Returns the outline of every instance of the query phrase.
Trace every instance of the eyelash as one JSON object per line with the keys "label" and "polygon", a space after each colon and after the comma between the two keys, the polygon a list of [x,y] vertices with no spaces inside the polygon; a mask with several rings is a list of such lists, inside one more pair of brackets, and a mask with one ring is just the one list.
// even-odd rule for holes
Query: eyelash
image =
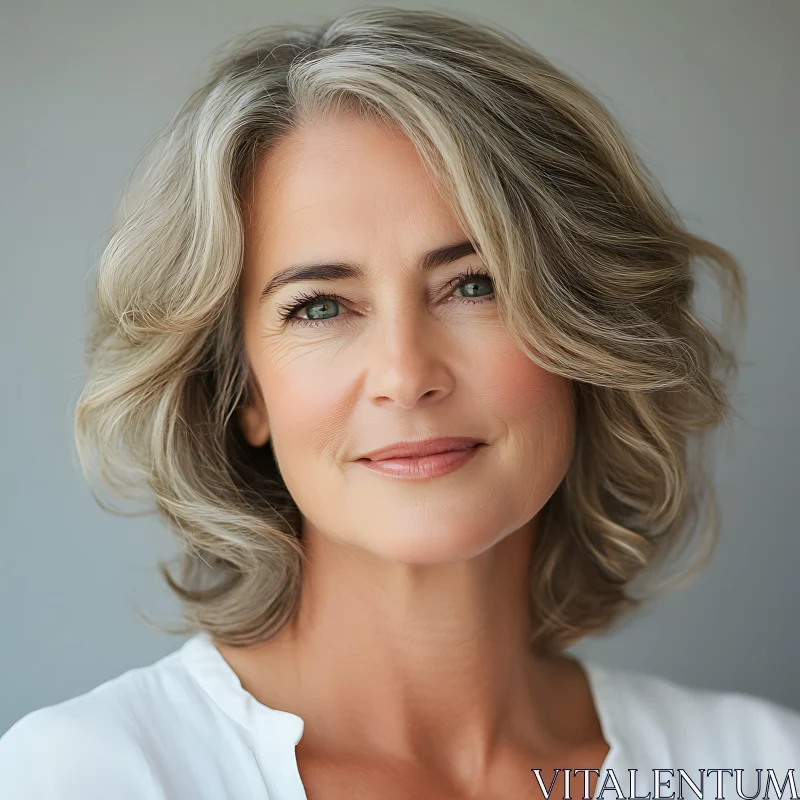
{"label": "eyelash", "polygon": [[[310,320],[292,316],[295,312],[321,299],[332,299],[339,303],[344,303],[345,299],[337,294],[314,290],[310,292],[300,294],[287,304],[279,307],[278,312],[281,319],[284,323],[306,325],[325,325],[337,322],[341,317],[335,317],[325,320]],[[445,288],[455,288],[473,278],[487,278],[491,283],[491,277],[484,271],[470,268],[449,282]],[[485,297],[475,298],[464,297],[459,299],[473,304],[493,301],[497,298],[493,294]]]}

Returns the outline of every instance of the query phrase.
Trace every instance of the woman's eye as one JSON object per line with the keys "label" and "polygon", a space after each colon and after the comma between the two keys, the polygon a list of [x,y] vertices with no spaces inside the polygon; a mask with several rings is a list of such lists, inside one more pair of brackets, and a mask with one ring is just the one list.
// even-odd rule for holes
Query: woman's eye
{"label": "woman's eye", "polygon": [[474,294],[474,292],[481,292],[482,288],[486,288],[487,283],[491,294],[493,291],[491,280],[487,275],[482,275],[478,274],[473,277],[460,281],[457,288],[463,288],[466,293],[464,297],[480,297],[480,294]]}
{"label": "woman's eye", "polygon": [[327,319],[332,317],[335,309],[339,307],[338,301],[333,298],[328,297],[305,305],[307,317],[312,320],[321,319]]}
{"label": "woman's eye", "polygon": [[[298,297],[290,304],[280,310],[280,317],[291,324],[310,325],[326,325],[348,316],[350,314],[340,314],[341,309],[347,305],[342,302],[344,298],[334,294],[325,294],[320,292]],[[471,303],[481,303],[495,300],[492,281],[489,275],[478,271],[468,271],[450,282],[457,293],[460,289],[461,294],[452,294],[447,297],[447,303],[458,298]],[[305,317],[297,316],[300,311],[305,311]]]}

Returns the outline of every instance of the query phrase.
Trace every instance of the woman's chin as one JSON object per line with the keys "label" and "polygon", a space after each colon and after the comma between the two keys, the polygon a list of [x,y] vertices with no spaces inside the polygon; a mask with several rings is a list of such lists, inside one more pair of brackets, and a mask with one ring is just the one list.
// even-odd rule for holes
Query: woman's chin
{"label": "woman's chin", "polygon": [[385,560],[410,565],[429,565],[442,564],[469,559],[492,547],[496,542],[496,530],[471,531],[467,529],[455,530],[430,529],[418,526],[413,532],[408,529],[383,529],[379,540],[370,537],[357,543],[358,546]]}

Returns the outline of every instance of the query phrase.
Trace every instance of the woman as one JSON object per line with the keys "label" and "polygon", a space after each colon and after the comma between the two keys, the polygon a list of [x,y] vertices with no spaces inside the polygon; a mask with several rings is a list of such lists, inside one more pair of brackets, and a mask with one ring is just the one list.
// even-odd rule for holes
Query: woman
{"label": "woman", "polygon": [[732,310],[742,306],[741,269],[726,251],[687,232],[603,106],[520,40],[437,12],[377,8],[352,11],[317,29],[265,28],[233,43],[163,135],[100,262],[87,384],[76,413],[79,451],[87,474],[121,494],[145,482],[184,549],[180,576],[161,571],[183,604],[189,641],[154,664],[125,673],[85,694],[26,715],[0,739],[0,795],[7,800],[67,798],[490,798],[607,796],[665,796],[685,788],[677,771],[719,796],[762,796],[800,757],[800,715],[758,697],[684,687],[655,676],[608,668],[566,654],[565,647],[617,623],[648,596],[633,587],[671,585],[666,568],[688,542],[698,554],[690,573],[707,561],[716,533],[715,501],[703,463],[705,437],[728,418],[725,380],[735,368],[734,356],[692,314],[695,262],[715,266]]}

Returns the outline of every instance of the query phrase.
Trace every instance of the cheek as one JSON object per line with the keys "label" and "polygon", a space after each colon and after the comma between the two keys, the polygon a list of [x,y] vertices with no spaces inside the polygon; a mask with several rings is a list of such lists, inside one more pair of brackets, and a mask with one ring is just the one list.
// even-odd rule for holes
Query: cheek
{"label": "cheek", "polygon": [[265,367],[260,377],[268,410],[274,447],[280,450],[280,456],[289,460],[284,463],[290,464],[293,458],[307,460],[308,456],[329,457],[341,446],[341,432],[345,429],[348,392],[353,380],[335,359],[301,358],[282,359]]}
{"label": "cheek", "polygon": [[491,358],[487,360],[488,367],[483,373],[482,384],[479,390],[485,400],[490,401],[493,411],[500,411],[509,424],[537,423],[542,424],[549,422],[555,425],[562,425],[573,416],[574,388],[570,380],[545,370],[532,361],[510,339],[503,343],[496,343],[491,352]]}
{"label": "cheek", "polygon": [[575,395],[572,381],[543,369],[532,361],[510,340],[506,344],[495,343],[492,358],[476,393],[481,396],[482,408],[486,409],[503,429],[508,445],[503,456],[509,460],[509,468],[515,464],[519,467],[516,474],[535,478],[529,484],[546,494],[558,486],[572,457],[575,432]]}

